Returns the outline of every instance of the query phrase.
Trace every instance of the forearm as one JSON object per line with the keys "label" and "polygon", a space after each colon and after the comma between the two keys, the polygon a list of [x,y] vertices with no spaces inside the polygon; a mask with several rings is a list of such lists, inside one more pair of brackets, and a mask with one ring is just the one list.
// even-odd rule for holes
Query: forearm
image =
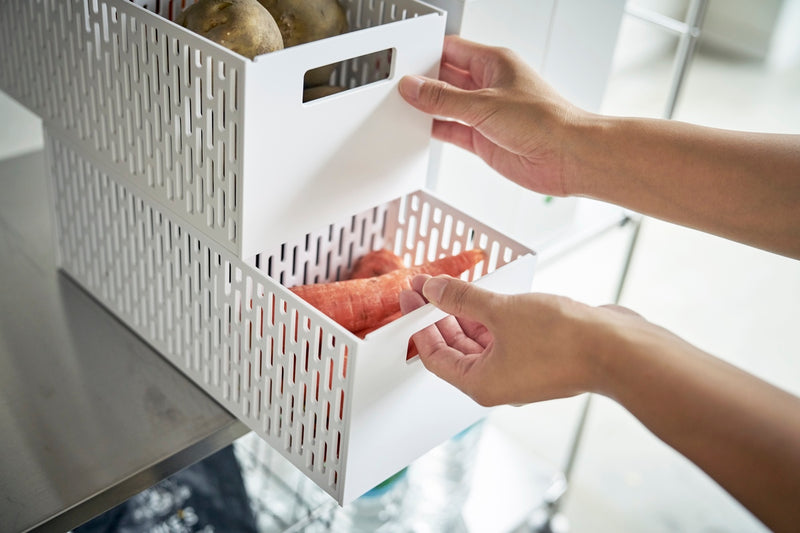
{"label": "forearm", "polygon": [[564,172],[573,194],[608,201],[642,213],[800,259],[800,136],[729,131],[703,127],[674,121],[609,117],[589,115],[568,136]]}
{"label": "forearm", "polygon": [[695,463],[774,531],[794,530],[800,518],[797,502],[800,497],[800,400],[684,342],[665,330],[641,322],[640,326],[632,322],[615,340],[615,349],[601,357],[601,393],[614,399],[627,409],[657,436]]}

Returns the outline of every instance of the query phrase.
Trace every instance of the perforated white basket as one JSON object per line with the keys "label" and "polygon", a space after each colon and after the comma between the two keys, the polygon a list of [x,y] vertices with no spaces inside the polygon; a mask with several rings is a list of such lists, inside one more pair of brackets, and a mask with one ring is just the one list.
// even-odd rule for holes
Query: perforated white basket
{"label": "perforated white basket", "polygon": [[426,193],[415,192],[358,213],[258,255],[254,265],[244,263],[203,234],[185,226],[74,151],[53,133],[46,138],[61,268],[158,351],[341,503],[347,503],[481,417],[486,412],[469,398],[425,370],[418,358],[406,360],[407,343],[412,333],[444,316],[429,304],[359,339],[284,288],[299,283],[331,280],[346,273],[355,259],[370,249],[390,248],[412,264],[478,246],[490,255],[464,277],[501,292],[526,292],[531,285],[536,254]]}
{"label": "perforated white basket", "polygon": [[[429,144],[430,118],[410,111],[395,88],[403,74],[437,75],[445,27],[445,14],[417,0],[343,0],[351,32],[268,54],[249,60],[170,22],[184,0],[1,0],[0,11],[0,87],[36,113],[80,153],[185,224],[199,229],[237,257],[250,257],[266,247],[296,238],[343,213],[356,212],[424,186]],[[304,73],[312,68],[340,62],[333,81],[352,90],[303,104],[302,99]]]}

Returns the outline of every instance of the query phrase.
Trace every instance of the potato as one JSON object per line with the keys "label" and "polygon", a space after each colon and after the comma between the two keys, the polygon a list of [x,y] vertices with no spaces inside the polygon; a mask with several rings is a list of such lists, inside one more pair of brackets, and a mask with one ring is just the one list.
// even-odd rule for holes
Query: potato
{"label": "potato", "polygon": [[310,87],[303,90],[303,102],[307,102],[344,91],[345,87],[329,85],[318,85],[320,86]]}
{"label": "potato", "polygon": [[267,10],[256,0],[200,0],[189,6],[175,18],[176,23],[209,39],[233,51],[251,59],[256,56],[284,48],[283,38],[276,22]]}
{"label": "potato", "polygon": [[[258,0],[270,13],[277,23],[283,38],[285,47],[289,47],[342,34],[348,31],[348,26],[345,12],[337,0]],[[306,74],[305,83],[306,88],[328,83],[335,65],[328,65],[313,70]]]}

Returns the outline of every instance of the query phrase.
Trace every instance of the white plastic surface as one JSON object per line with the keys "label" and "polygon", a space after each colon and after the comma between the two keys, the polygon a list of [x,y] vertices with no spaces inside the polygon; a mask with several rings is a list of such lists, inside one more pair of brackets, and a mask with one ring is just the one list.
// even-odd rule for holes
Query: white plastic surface
{"label": "white plastic surface", "polygon": [[358,339],[280,285],[329,280],[345,275],[355,259],[369,249],[390,248],[410,264],[480,246],[490,257],[464,276],[498,290],[523,293],[531,289],[534,253],[424,192],[412,193],[328,225],[295,241],[258,255],[252,268],[205,236],[186,227],[76,153],[52,133],[47,141],[62,268],[106,307],[337,500],[347,503],[476,420],[484,412],[475,402],[426,371],[418,360],[405,361],[409,335],[438,316],[429,306],[376,331],[365,340]]}
{"label": "white plastic surface", "polygon": [[[436,77],[441,56],[444,16],[433,15],[373,27],[338,37],[334,45],[311,43],[260,57],[246,71],[245,94],[252,95],[269,88],[269,97],[248,98],[245,115],[244,156],[242,257],[248,257],[269,246],[301,237],[310,230],[347,213],[357,212],[424,186],[430,147],[431,117],[414,110],[400,96],[396,83],[406,73],[416,73]],[[306,70],[383,50],[391,50],[390,78],[305,104],[302,100],[303,77]],[[275,72],[281,72],[281,83],[275,83]]]}
{"label": "white plastic surface", "polygon": [[[402,106],[395,84],[404,73],[437,73],[446,16],[417,0],[343,0],[352,32],[275,52],[251,61],[168,21],[180,2],[147,0],[4,0],[0,4],[0,87],[43,119],[48,128],[59,133],[80,153],[186,223],[204,232],[238,257],[248,257],[287,238],[283,231],[306,231],[323,223],[330,214],[382,202],[417,178],[409,169],[426,164],[431,120]],[[318,66],[388,49],[393,50],[389,79],[302,106],[302,77],[308,65]],[[351,87],[387,69],[366,60],[343,63],[337,79]],[[376,168],[393,169],[376,175]]]}

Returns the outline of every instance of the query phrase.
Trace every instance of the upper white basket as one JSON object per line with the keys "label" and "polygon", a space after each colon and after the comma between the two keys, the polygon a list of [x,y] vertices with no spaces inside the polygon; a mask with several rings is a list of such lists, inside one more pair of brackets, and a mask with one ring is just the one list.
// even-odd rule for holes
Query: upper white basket
{"label": "upper white basket", "polygon": [[[177,25],[170,21],[180,9],[178,0],[3,0],[0,6],[0,87],[41,117],[51,131],[59,131],[74,149],[239,257],[248,258],[262,250],[301,235],[345,213],[356,212],[425,186],[430,136],[430,118],[412,110],[397,93],[397,81],[405,74],[437,75],[446,20],[444,13],[416,0],[343,0],[351,30],[346,34],[247,59]],[[303,104],[303,74],[312,68],[339,62],[334,81],[351,90]]]}

